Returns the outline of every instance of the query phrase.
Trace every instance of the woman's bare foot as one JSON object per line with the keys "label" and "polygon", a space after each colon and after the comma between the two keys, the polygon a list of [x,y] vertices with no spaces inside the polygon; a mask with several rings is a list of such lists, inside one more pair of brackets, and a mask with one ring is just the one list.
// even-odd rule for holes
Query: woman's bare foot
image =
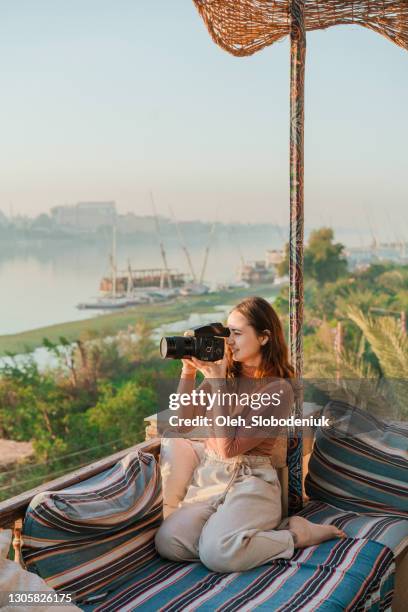
{"label": "woman's bare foot", "polygon": [[332,525],[315,524],[299,516],[294,516],[289,519],[289,529],[294,537],[295,548],[303,548],[315,545],[334,538],[342,538],[347,537],[343,531]]}

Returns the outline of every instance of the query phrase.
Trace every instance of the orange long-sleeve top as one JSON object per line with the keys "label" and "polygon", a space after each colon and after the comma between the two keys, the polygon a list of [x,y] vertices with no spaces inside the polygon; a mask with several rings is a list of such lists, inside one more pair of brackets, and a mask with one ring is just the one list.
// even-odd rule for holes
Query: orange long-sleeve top
{"label": "orange long-sleeve top", "polygon": [[[290,414],[294,399],[293,389],[291,384],[287,381],[282,379],[260,381],[260,388],[255,391],[260,394],[279,394],[280,402],[278,406],[261,406],[255,410],[249,406],[236,406],[230,411],[221,410],[216,408],[212,413],[207,412],[205,406],[194,407],[194,416],[207,416],[211,415],[212,425],[205,441],[206,448],[212,450],[222,458],[230,458],[243,454],[267,456],[276,455],[277,440],[282,440],[284,426],[261,425],[251,426],[253,415],[268,423],[272,417],[279,419],[287,418]],[[224,415],[228,414],[235,419],[241,414],[246,424],[224,426],[217,426],[214,422],[217,412]],[[245,379],[251,379],[251,384],[258,382],[252,378],[255,368],[244,368],[241,387],[245,387]],[[199,388],[204,390],[208,393],[216,393],[217,386],[213,387],[205,380]]]}

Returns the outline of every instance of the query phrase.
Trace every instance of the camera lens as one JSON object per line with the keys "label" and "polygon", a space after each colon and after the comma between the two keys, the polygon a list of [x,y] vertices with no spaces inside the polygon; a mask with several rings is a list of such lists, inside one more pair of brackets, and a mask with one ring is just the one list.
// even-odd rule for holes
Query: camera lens
{"label": "camera lens", "polygon": [[193,356],[194,347],[194,338],[191,337],[175,336],[173,337],[163,337],[160,342],[160,354],[163,359],[168,358],[176,359],[180,359],[184,357]]}
{"label": "camera lens", "polygon": [[[172,348],[171,345],[171,340],[173,340],[173,338],[169,338],[163,337],[162,339],[161,337],[159,349],[161,357],[164,359],[170,356],[169,353],[171,353]],[[174,351],[174,346],[173,349]]]}

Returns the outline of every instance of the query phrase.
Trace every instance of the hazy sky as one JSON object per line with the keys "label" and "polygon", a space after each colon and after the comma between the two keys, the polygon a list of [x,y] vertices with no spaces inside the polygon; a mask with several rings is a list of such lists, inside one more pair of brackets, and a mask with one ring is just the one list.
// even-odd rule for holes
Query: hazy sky
{"label": "hazy sky", "polygon": [[[120,211],[150,214],[149,189],[153,189],[159,213],[167,214],[170,203],[180,219],[196,218],[286,223],[288,207],[288,117],[289,59],[287,39],[249,58],[233,58],[216,46],[211,40],[191,0],[0,0],[1,113],[0,208],[4,212],[34,214],[48,210],[51,206],[84,200],[115,199]],[[358,27],[343,26],[308,34],[306,93],[306,217],[308,225],[331,223],[344,226],[365,226],[369,210],[373,227],[408,234],[408,197],[407,164],[408,53],[371,31]]]}

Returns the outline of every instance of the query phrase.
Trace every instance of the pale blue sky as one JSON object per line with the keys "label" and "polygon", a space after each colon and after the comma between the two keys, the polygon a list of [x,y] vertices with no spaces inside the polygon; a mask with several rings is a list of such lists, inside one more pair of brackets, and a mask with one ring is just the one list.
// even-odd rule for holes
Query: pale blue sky
{"label": "pale blue sky", "polygon": [[[32,214],[50,209],[53,205],[82,200],[115,199],[120,210],[150,214],[149,191],[152,187],[160,213],[167,214],[170,203],[180,219],[212,219],[218,210],[218,220],[286,222],[288,206],[288,97],[289,61],[287,40],[248,58],[233,58],[213,44],[191,0],[0,0],[1,113],[0,210]],[[306,93],[306,210],[308,226],[327,222],[345,226],[366,225],[366,211],[371,209],[372,223],[377,230],[408,233],[408,200],[407,163],[408,53],[374,33],[359,27],[341,27],[308,34]]]}

